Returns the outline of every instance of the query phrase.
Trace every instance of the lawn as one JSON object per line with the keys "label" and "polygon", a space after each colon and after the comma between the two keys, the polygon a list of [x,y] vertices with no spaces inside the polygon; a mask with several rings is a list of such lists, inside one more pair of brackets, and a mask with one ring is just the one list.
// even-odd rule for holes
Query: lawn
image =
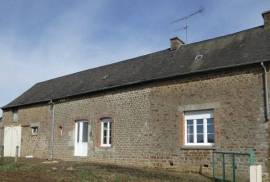
{"label": "lawn", "polygon": [[161,181],[174,182],[198,182],[210,182],[211,180],[198,174],[188,173],[181,173],[167,170],[155,169],[143,168],[145,169],[126,168],[117,166],[96,164],[84,162],[76,162],[58,161],[54,163],[38,159],[19,159],[17,163],[14,163],[14,160],[10,158],[5,158],[4,162],[0,163],[0,181],[14,181],[18,182],[20,181],[27,182],[36,181],[40,182],[47,181],[53,182],[54,181],[91,181],[104,182],[108,181],[117,182],[127,181],[138,182],[157,182]]}

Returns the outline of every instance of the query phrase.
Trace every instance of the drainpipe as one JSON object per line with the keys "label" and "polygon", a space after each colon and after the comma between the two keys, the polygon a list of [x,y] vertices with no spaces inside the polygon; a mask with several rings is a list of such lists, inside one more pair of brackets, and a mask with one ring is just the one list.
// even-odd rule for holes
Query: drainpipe
{"label": "drainpipe", "polygon": [[55,119],[54,104],[52,100],[49,103],[50,107],[51,119],[51,126],[50,141],[49,156],[49,160],[53,160],[54,143],[54,133],[55,123]]}
{"label": "drainpipe", "polygon": [[265,112],[266,112],[265,114],[266,122],[270,121],[269,120],[269,101],[268,94],[269,96],[268,91],[268,83],[267,74],[267,70],[264,64],[264,62],[261,62],[261,65],[263,69],[263,74],[264,88],[264,92],[265,108]]}

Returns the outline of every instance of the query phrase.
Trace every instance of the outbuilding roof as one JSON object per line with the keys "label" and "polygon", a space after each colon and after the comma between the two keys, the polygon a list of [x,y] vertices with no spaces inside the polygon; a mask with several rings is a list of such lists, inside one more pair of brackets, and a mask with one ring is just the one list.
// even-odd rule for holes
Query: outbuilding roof
{"label": "outbuilding roof", "polygon": [[2,108],[5,109],[50,101],[51,100],[62,99],[70,97],[109,89],[119,87],[150,81],[202,72],[257,63],[270,60],[270,30],[262,26],[232,34],[204,41],[183,45],[176,50],[172,50],[168,49],[146,55],[112,64],[90,69],[61,77],[38,83],[32,87],[10,103]]}

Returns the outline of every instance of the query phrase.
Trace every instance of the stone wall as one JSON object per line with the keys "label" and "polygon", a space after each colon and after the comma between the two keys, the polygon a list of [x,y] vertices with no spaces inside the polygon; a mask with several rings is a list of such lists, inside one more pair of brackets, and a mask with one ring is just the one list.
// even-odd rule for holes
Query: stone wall
{"label": "stone wall", "polygon": [[[152,131],[157,137],[153,144],[157,150],[153,155],[162,155],[166,158],[169,153],[174,164],[183,170],[194,171],[198,172],[203,170],[211,172],[212,153],[213,149],[220,151],[247,152],[251,148],[255,149],[257,162],[263,166],[265,176],[268,176],[267,171],[266,162],[269,155],[268,151],[269,145],[268,134],[268,129],[269,123],[265,123],[263,81],[261,72],[263,71],[255,68],[247,70],[239,70],[235,72],[229,72],[218,75],[206,75],[189,79],[163,82],[153,87],[151,93],[151,110],[152,122],[154,130]],[[199,150],[196,148],[185,147],[183,141],[183,116],[185,111],[203,110],[206,109],[214,109],[215,130],[216,132],[215,140],[216,142],[213,148]],[[242,159],[238,163],[238,170],[248,175],[248,157]],[[161,165],[168,167],[170,163],[161,163]]]}
{"label": "stone wall", "polygon": [[[12,113],[11,111],[7,112],[4,112],[3,116],[4,120],[4,126],[14,126],[21,125],[22,127],[21,150],[21,156],[32,156],[40,158],[47,158],[48,156],[48,150],[50,138],[50,127],[51,129],[50,122],[50,113],[49,106],[43,106],[37,105],[39,106],[22,108],[18,110],[18,122],[13,122],[12,117]],[[40,123],[39,131],[39,135],[32,135],[32,131],[30,125],[33,123]]]}
{"label": "stone wall", "polygon": [[[177,170],[211,173],[211,155],[213,150],[226,151],[246,152],[250,148],[254,148],[256,152],[257,162],[263,166],[265,180],[268,174],[266,164],[269,159],[269,140],[268,125],[265,121],[262,72],[260,68],[243,68],[227,72],[207,74],[180,79],[168,80],[98,93],[72,100],[64,101],[55,103],[55,130],[54,157],[67,160],[85,160],[123,165],[143,166],[173,168]],[[49,105],[40,105],[19,109],[19,124],[23,125],[22,134],[22,156],[31,155],[35,157],[47,158],[50,138],[51,122]],[[215,146],[208,148],[190,148],[183,145],[183,117],[185,111],[200,110],[213,108],[216,134]],[[88,148],[89,148],[88,157],[79,158],[74,156],[74,127],[77,120],[87,120],[90,124]],[[112,147],[104,148],[99,146],[100,134],[100,121],[101,117],[111,117],[113,121],[113,138]],[[40,123],[40,130],[38,136],[31,136],[30,123]],[[4,114],[4,125],[15,125],[11,121],[11,112],[7,110]]]}

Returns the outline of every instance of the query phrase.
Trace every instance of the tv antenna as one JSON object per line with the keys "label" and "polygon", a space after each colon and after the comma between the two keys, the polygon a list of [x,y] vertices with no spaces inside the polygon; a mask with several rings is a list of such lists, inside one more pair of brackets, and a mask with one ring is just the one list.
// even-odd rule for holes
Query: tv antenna
{"label": "tv antenna", "polygon": [[201,7],[199,10],[195,11],[192,13],[188,15],[181,18],[175,20],[170,23],[173,24],[180,22],[185,21],[185,26],[184,26],[180,28],[175,30],[176,31],[180,31],[185,30],[186,34],[186,42],[188,42],[188,30],[189,26],[188,24],[188,20],[194,16],[203,12],[204,10],[205,9]]}

